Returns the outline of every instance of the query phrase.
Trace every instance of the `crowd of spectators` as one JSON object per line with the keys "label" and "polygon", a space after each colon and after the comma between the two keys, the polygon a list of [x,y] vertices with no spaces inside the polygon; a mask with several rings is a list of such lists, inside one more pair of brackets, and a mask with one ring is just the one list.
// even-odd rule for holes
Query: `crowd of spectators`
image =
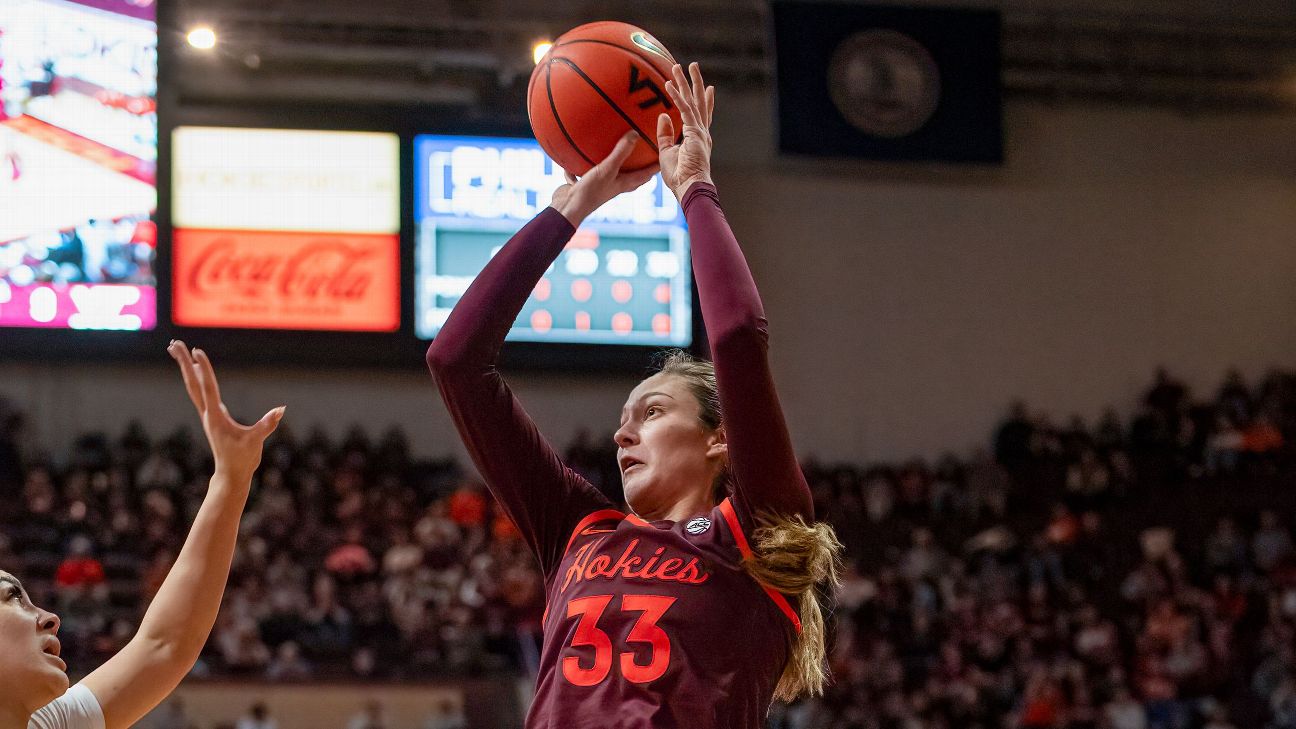
{"label": "crowd of spectators", "polygon": [[836,681],[824,698],[777,708],[771,724],[778,729],[986,728],[1227,729],[1231,727],[1296,728],[1296,560],[1292,540],[1292,439],[1296,434],[1296,376],[1274,372],[1252,390],[1233,372],[1213,399],[1193,400],[1185,386],[1161,371],[1128,425],[1109,412],[1092,428],[1076,417],[1062,428],[1015,405],[988,450],[967,458],[862,468],[805,464],[819,515],[834,523],[849,552],[845,582],[837,597],[832,663]]}
{"label": "crowd of spectators", "polygon": [[[1290,518],[1290,445],[1296,435],[1296,376],[1276,372],[1252,389],[1233,373],[1214,397],[1198,400],[1163,371],[1128,424],[1110,412],[1092,427],[1075,417],[1063,428],[1016,405],[988,448],[966,457],[864,467],[803,462],[819,515],[833,523],[846,547],[845,582],[835,598],[831,659],[835,680],[825,697],[774,708],[771,729],[848,729],[997,726],[1138,729],[1296,728],[1296,574]],[[226,599],[196,674],[287,681],[350,677],[377,680],[534,671],[544,602],[542,581],[518,533],[481,486],[450,462],[416,462],[399,431],[375,441],[355,430],[337,443],[322,432],[297,433],[286,424],[272,437],[246,513]],[[65,654],[72,665],[89,669],[124,645],[170,566],[205,491],[210,464],[204,447],[184,430],[156,440],[135,424],[119,437],[88,434],[57,462],[30,444],[21,415],[0,407],[0,566],[20,575],[37,600],[60,613]],[[566,449],[566,462],[615,499],[620,486],[610,439],[583,434]]]}
{"label": "crowd of spectators", "polygon": [[[357,430],[338,444],[318,432],[299,438],[286,423],[271,439],[244,518],[226,597],[197,674],[289,680],[336,677],[397,678],[533,668],[543,599],[541,580],[513,524],[499,513],[485,490],[450,463],[412,463],[403,435],[394,431],[375,444]],[[124,646],[175,558],[205,492],[211,469],[207,451],[185,430],[155,442],[136,424],[117,440],[90,434],[78,441],[67,465],[57,469],[36,458],[20,471],[15,491],[0,490],[0,564],[22,576],[36,600],[60,613],[64,654],[74,666],[93,666]],[[0,459],[19,460],[21,417],[8,417],[9,443],[0,446]]]}

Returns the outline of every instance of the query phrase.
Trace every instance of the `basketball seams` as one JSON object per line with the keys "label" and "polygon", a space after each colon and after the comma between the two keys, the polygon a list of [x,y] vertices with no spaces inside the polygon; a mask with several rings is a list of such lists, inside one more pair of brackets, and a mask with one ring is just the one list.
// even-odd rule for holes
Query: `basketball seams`
{"label": "basketball seams", "polygon": [[587,156],[576,143],[566,128],[554,102],[551,80],[551,71],[552,65],[557,59],[551,58],[545,69],[545,78],[546,88],[550,109],[556,124],[571,147],[580,157],[592,167],[597,164]]}
{"label": "basketball seams", "polygon": [[[610,110],[646,145],[646,149],[637,146],[632,155],[638,170],[648,161],[649,153],[661,151],[656,142],[656,111],[667,111],[678,124],[676,106],[662,91],[662,82],[669,79],[674,58],[658,41],[640,28],[616,21],[603,21],[583,25],[559,38],[539,65],[543,65],[545,96],[541,96],[539,69],[533,74],[527,90],[530,122],[543,146],[549,145],[574,167],[596,164],[578,144],[577,140],[598,146],[607,141],[618,127],[605,110]],[[627,59],[631,65],[629,90],[625,88],[624,68],[616,68]],[[575,76],[569,77],[559,68],[555,79],[553,63],[562,62]],[[586,89],[592,90],[606,106],[601,106]],[[544,117],[544,106],[547,102],[552,119]],[[651,91],[653,99],[637,94]],[[617,49],[624,54],[620,56],[605,47]]]}
{"label": "basketball seams", "polygon": [[[647,144],[654,149],[659,149],[655,140],[649,137],[627,113],[596,83],[572,60],[562,57],[552,58],[551,63],[562,62],[570,68],[594,90],[639,136]],[[554,107],[555,117],[558,117],[557,111]],[[557,122],[562,126],[561,119]],[[552,94],[550,98],[552,107]],[[567,140],[571,140],[570,135]]]}

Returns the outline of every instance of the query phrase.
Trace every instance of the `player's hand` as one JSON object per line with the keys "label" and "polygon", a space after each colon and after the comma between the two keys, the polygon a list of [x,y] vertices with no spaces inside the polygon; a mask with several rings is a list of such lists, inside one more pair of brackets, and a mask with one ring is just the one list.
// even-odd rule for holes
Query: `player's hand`
{"label": "player's hand", "polygon": [[682,123],[682,140],[677,133],[670,115],[663,113],[659,115],[657,132],[662,180],[681,202],[689,186],[696,182],[711,182],[710,158],[712,147],[712,138],[709,131],[714,109],[715,89],[704,84],[699,65],[693,62],[689,68],[691,83],[678,63],[672,69],[672,80],[666,81],[666,91],[679,110]]}
{"label": "player's hand", "polygon": [[574,226],[578,226],[593,211],[618,195],[638,188],[648,182],[658,170],[657,165],[631,172],[622,172],[620,168],[632,152],[639,138],[634,131],[625,134],[606,158],[578,179],[569,173],[565,173],[567,183],[556,189],[552,195],[551,205],[568,219]]}
{"label": "player's hand", "polygon": [[234,483],[241,485],[248,484],[261,461],[264,441],[277,428],[286,408],[281,406],[268,412],[255,425],[245,426],[235,421],[222,401],[216,377],[210,361],[201,349],[191,351],[180,340],[172,340],[167,351],[179,366],[186,390],[202,421],[203,429],[213,453],[216,475],[228,475]]}

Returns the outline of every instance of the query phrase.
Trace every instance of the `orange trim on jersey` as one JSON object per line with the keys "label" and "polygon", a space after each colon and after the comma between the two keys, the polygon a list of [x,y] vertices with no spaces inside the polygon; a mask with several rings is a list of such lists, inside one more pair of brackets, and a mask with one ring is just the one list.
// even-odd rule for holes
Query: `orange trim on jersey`
{"label": "orange trim on jersey", "polygon": [[[726,498],[719,504],[719,508],[733,535],[741,555],[745,559],[752,555],[752,551],[735,512],[730,499]],[[801,622],[783,594],[769,587],[761,585],[776,605],[789,618],[798,634],[802,629]]]}
{"label": "orange trim on jersey", "polygon": [[653,527],[650,523],[646,521],[631,512],[625,516],[625,519],[636,526]]}
{"label": "orange trim on jersey", "polygon": [[615,519],[619,521],[627,518],[625,514],[615,509],[604,509],[590,514],[583,518],[576,526],[573,530],[564,551],[564,556],[581,531],[593,524],[603,520]]}
{"label": "orange trim on jersey", "polygon": [[[590,514],[583,518],[575,527],[572,532],[568,542],[564,549],[563,558],[568,550],[569,551],[571,545],[584,529],[597,522],[612,519],[622,520],[626,518],[626,514],[614,509],[604,509]],[[547,622],[548,608],[547,603],[545,609],[542,615],[542,625]]]}

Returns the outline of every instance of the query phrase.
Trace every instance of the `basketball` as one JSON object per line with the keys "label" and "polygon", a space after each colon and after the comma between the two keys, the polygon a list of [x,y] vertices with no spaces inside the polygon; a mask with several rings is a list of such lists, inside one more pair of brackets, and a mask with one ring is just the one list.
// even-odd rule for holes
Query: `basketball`
{"label": "basketball", "polygon": [[559,165],[574,175],[581,175],[607,156],[626,131],[634,130],[641,139],[621,169],[631,171],[645,168],[657,163],[656,126],[659,113],[670,113],[677,132],[682,127],[679,113],[664,89],[675,61],[669,51],[645,30],[622,22],[604,21],[582,25],[560,36],[535,67],[528,86],[528,113],[533,132],[544,151]]}

